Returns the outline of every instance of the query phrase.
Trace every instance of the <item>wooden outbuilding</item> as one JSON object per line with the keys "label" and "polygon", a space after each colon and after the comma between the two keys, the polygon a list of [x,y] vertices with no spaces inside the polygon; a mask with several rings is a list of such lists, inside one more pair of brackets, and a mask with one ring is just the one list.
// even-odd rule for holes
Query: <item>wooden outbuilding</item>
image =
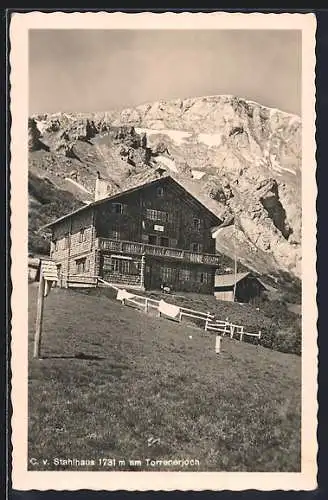
{"label": "wooden outbuilding", "polygon": [[216,275],[215,278],[215,285],[214,294],[216,298],[220,300],[241,302],[242,303],[256,303],[260,298],[262,294],[266,289],[266,288],[260,280],[249,272],[243,272],[243,273]]}

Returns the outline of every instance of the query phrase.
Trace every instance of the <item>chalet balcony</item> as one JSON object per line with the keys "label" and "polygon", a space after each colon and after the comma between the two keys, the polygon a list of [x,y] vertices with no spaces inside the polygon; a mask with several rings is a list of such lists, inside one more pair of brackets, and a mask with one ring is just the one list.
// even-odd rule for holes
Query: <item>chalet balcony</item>
{"label": "chalet balcony", "polygon": [[106,238],[96,238],[96,248],[103,251],[110,251],[133,255],[146,255],[164,257],[177,260],[188,263],[196,263],[214,266],[219,266],[219,257],[213,254],[196,253],[186,250],[175,248],[170,248],[138,242],[118,240],[114,240]]}

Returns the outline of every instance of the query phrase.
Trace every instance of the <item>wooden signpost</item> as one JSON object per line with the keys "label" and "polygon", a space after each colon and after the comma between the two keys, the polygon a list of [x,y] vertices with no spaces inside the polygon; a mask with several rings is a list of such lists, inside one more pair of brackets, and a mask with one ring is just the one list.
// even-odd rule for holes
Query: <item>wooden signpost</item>
{"label": "wooden signpost", "polygon": [[58,282],[58,275],[57,268],[55,262],[49,260],[45,260],[40,262],[39,276],[39,284],[37,304],[37,311],[36,326],[34,342],[34,347],[33,358],[40,358],[41,341],[42,333],[43,312],[44,306],[44,299],[49,293],[54,282]]}
{"label": "wooden signpost", "polygon": [[216,354],[219,354],[221,351],[221,336],[219,335],[217,335],[216,338],[215,350]]}

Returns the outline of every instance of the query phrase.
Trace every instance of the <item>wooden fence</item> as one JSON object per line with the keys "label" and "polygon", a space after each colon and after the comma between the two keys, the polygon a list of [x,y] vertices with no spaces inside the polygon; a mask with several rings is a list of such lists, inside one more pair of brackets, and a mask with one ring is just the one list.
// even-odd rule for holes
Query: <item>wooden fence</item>
{"label": "wooden fence", "polygon": [[222,336],[229,335],[232,340],[235,335],[238,335],[241,342],[244,336],[256,337],[259,341],[261,337],[261,330],[257,333],[252,333],[244,331],[244,326],[238,325],[232,323],[227,320],[224,321],[220,320],[213,321],[209,321],[205,326],[206,330],[219,332]]}
{"label": "wooden fence", "polygon": [[208,331],[212,331],[217,332],[223,336],[225,336],[229,331],[230,333],[230,323],[227,321],[219,320],[216,320],[212,321],[207,321],[205,325],[205,330]]}
{"label": "wooden fence", "polygon": [[[177,306],[179,309],[179,313],[176,318],[171,318],[178,322],[182,321],[183,317],[204,321],[204,327],[205,331],[214,332],[222,336],[229,335],[232,340],[237,335],[241,342],[245,336],[256,337],[259,341],[261,337],[261,331],[254,333],[246,332],[243,325],[237,325],[226,320],[219,320],[214,318],[216,317],[208,312],[204,312],[183,307]],[[131,305],[138,308],[148,313],[152,308],[158,311],[158,316],[166,316],[159,309],[160,301],[140,295],[134,294],[132,297],[126,297],[122,299],[122,304]]]}
{"label": "wooden fence", "polygon": [[[231,323],[228,319],[224,320],[215,319],[214,315],[209,313],[195,310],[179,306],[175,306],[179,309],[179,313],[175,319],[176,322],[181,322],[184,317],[204,321],[204,327],[205,331],[214,332],[218,335],[223,336],[229,335],[232,340],[237,335],[241,342],[245,336],[248,336],[256,338],[260,341],[261,335],[261,330],[257,333],[245,332],[244,326]],[[131,293],[121,299],[122,304],[129,305],[139,309],[147,313],[151,310],[156,310],[159,316],[166,316],[159,310],[160,302],[164,302],[147,297],[142,295]],[[96,283],[105,285],[110,287],[116,291],[122,290],[122,288],[114,285],[99,277],[92,277],[92,279],[96,279]],[[78,283],[77,279],[74,283]]]}
{"label": "wooden fence", "polygon": [[195,310],[178,306],[179,310],[179,313],[176,318],[172,318],[159,310],[160,303],[161,301],[157,300],[137,294],[133,294],[133,297],[125,297],[121,300],[123,304],[127,305],[131,305],[136,307],[148,313],[152,309],[157,310],[159,318],[160,316],[167,317],[170,319],[173,319],[178,322],[181,322],[184,317],[189,318],[197,319],[205,322],[205,324],[210,320],[214,320],[214,315]]}
{"label": "wooden fence", "polygon": [[99,277],[97,277],[97,282],[98,284],[102,284],[110,287],[117,291],[120,289],[120,288],[103,279]]}
{"label": "wooden fence", "polygon": [[205,331],[206,329],[206,325],[207,325],[209,321],[214,320],[215,317],[208,312],[206,313],[182,307],[180,307],[181,312],[180,313],[180,318],[181,320],[183,316],[197,319],[205,321]]}

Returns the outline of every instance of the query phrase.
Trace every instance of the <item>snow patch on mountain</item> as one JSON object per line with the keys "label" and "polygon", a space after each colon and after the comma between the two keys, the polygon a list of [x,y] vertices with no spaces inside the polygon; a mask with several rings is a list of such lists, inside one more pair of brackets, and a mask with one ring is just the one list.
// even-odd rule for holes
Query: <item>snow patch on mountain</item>
{"label": "snow patch on mountain", "polygon": [[192,175],[194,179],[200,180],[205,174],[205,172],[204,171],[196,170],[192,170]]}
{"label": "snow patch on mountain", "polygon": [[49,123],[45,120],[35,120],[36,122],[37,127],[41,134],[43,134],[48,124]]}
{"label": "snow patch on mountain", "polygon": [[208,134],[210,133],[201,133],[199,134],[198,135],[198,141],[201,142],[210,147],[214,146],[218,146],[221,144],[222,140],[222,134],[216,133]]}
{"label": "snow patch on mountain", "polygon": [[162,155],[159,155],[155,158],[158,160],[169,168],[171,171],[178,172],[178,170],[176,166],[174,161]]}
{"label": "snow patch on mountain", "polygon": [[137,133],[141,134],[146,133],[147,136],[156,135],[160,134],[163,135],[167,135],[176,145],[180,145],[187,139],[192,136],[191,132],[184,131],[180,130],[164,129],[156,129],[142,128],[136,127],[135,129]]}
{"label": "snow patch on mountain", "polygon": [[92,194],[91,191],[87,190],[85,187],[74,180],[70,178],[66,177],[65,180],[68,181],[73,184],[81,190],[89,194]]}

